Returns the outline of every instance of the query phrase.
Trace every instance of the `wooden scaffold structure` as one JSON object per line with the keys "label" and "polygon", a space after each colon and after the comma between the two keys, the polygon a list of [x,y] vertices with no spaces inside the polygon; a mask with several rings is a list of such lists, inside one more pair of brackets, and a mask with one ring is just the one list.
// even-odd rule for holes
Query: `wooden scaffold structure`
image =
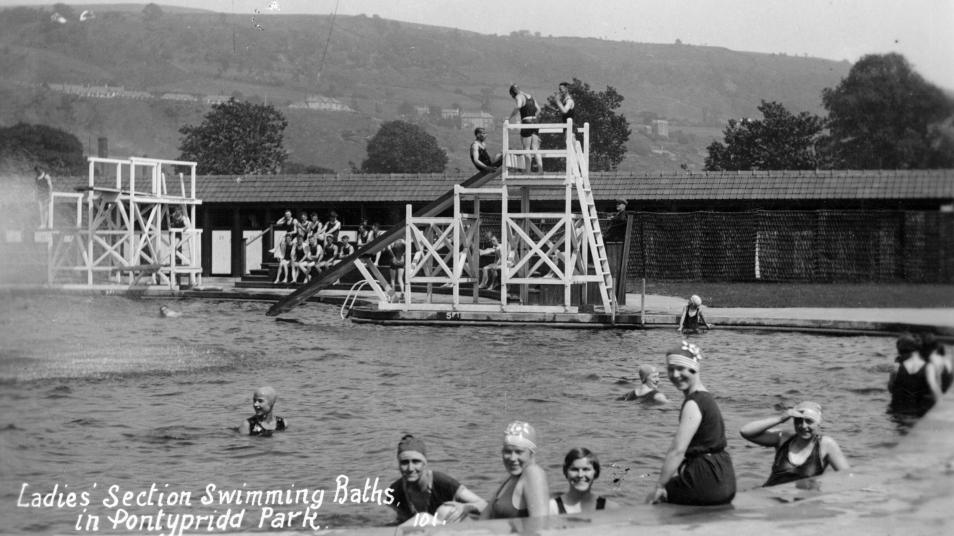
{"label": "wooden scaffold structure", "polygon": [[[197,285],[201,277],[200,243],[201,231],[195,228],[196,208],[201,202],[196,196],[196,162],[133,157],[125,160],[89,156],[88,183],[76,192],[52,192],[47,227],[50,235],[48,267],[48,284],[115,284],[127,279],[130,285],[146,282],[178,289],[184,278],[191,287]],[[173,179],[167,178],[164,166],[171,171],[187,169],[188,173],[180,171]]]}
{"label": "wooden scaffold structure", "polygon": [[[610,266],[589,179],[588,166],[589,124],[575,130],[571,119],[563,124],[504,124],[503,139],[504,154],[499,183],[468,187],[456,185],[453,192],[453,216],[415,217],[408,205],[404,231],[404,289],[426,287],[426,292],[396,294],[390,283],[367,258],[355,260],[355,265],[364,277],[364,281],[377,297],[377,310],[471,312],[579,313],[581,306],[572,304],[573,286],[596,284],[601,302],[591,310],[614,316],[617,310]],[[498,203],[501,208],[498,251],[500,282],[499,300],[489,300],[479,295],[481,201]],[[538,129],[541,133],[561,135],[564,147],[556,149],[509,149],[508,133],[527,128]],[[563,210],[556,212],[531,211],[531,189],[563,190]],[[530,167],[518,165],[539,154],[543,159],[562,160],[566,165],[559,171],[531,173],[522,170]],[[562,287],[559,298],[543,303],[528,303],[530,289]],[[450,299],[435,299],[435,286],[450,287]],[[515,190],[520,204],[520,212],[509,212],[509,206]],[[461,206],[469,201],[474,213],[464,213]],[[462,295],[461,284],[471,284],[468,295]]]}

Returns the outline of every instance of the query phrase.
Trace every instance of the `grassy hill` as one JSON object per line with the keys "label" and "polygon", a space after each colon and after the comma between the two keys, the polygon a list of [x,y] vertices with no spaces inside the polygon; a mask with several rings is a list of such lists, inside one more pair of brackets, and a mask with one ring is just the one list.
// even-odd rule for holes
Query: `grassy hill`
{"label": "grassy hill", "polygon": [[[85,22],[51,23],[48,12],[21,7],[0,11],[0,125],[19,121],[40,122],[71,131],[84,141],[109,136],[112,155],[139,154],[176,157],[180,126],[200,122],[207,106],[159,101],[88,100],[45,90],[41,84],[63,83],[123,86],[129,90],[235,95],[274,103],[290,120],[285,139],[293,161],[341,170],[365,158],[365,142],[381,122],[397,118],[402,103],[477,111],[483,106],[500,121],[512,110],[507,88],[512,81],[541,98],[554,91],[558,81],[579,78],[598,90],[612,85],[625,99],[622,110],[633,126],[652,116],[670,120],[670,140],[654,139],[633,129],[628,155],[620,169],[661,172],[681,166],[701,167],[705,148],[728,118],[755,115],[761,99],[780,101],[792,111],[820,112],[820,90],[833,86],[848,72],[849,64],[811,58],[740,52],[714,47],[651,44],[517,34],[497,36],[361,16],[338,16],[332,31],[331,16],[272,15],[241,16],[163,8],[163,16],[150,20],[129,5],[95,6],[96,18]],[[448,150],[451,168],[471,169],[467,152],[471,133],[428,123],[424,126]],[[356,109],[355,113],[295,111],[284,107],[313,93],[335,97]],[[491,149],[499,148],[499,134],[490,138]]]}

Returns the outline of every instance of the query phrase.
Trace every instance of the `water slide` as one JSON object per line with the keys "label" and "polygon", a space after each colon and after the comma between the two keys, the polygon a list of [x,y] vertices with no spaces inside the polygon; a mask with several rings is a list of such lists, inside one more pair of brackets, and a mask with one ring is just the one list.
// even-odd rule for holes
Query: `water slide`
{"label": "water slide", "polygon": [[[275,316],[285,312],[302,303],[321,290],[327,287],[354,269],[354,261],[363,256],[367,255],[371,256],[385,249],[393,241],[404,236],[406,221],[402,220],[386,232],[343,260],[318,278],[313,280],[277,302],[267,312],[267,316]],[[429,217],[438,215],[453,206],[454,192],[453,187],[434,201],[414,212],[414,217]],[[466,188],[477,188],[492,180],[500,177],[502,170],[498,168],[495,172],[487,173],[480,172],[459,184]]]}

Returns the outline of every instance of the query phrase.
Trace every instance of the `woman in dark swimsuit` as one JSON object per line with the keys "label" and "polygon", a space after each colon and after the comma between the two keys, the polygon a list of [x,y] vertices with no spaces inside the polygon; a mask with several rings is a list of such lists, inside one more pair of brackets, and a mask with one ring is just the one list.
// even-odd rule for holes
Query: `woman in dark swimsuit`
{"label": "woman in dark swimsuit", "polygon": [[534,428],[526,422],[516,421],[509,425],[505,431],[503,446],[501,451],[503,464],[509,475],[494,495],[489,507],[484,510],[481,518],[490,519],[528,517],[542,517],[548,515],[549,490],[544,469],[535,463],[536,435]]}
{"label": "woman in dark swimsuit", "polygon": [[275,432],[284,431],[288,425],[283,417],[275,416],[273,410],[278,397],[274,388],[266,386],[257,389],[253,395],[253,408],[256,414],[242,422],[239,428],[239,432],[244,435],[261,436],[270,436]]}
{"label": "woman in dark swimsuit", "polygon": [[685,397],[680,413],[679,428],[671,446],[665,456],[656,489],[648,496],[647,501],[652,503],[665,502],[688,505],[718,505],[729,504],[734,497],[736,489],[734,469],[730,455],[725,449],[727,443],[724,430],[724,421],[715,399],[702,383],[699,373],[702,352],[696,345],[683,341],[682,345],[667,352],[667,367],[669,379],[676,388],[684,393]]}
{"label": "woman in dark swimsuit", "polygon": [[[821,435],[819,430],[822,418],[820,405],[813,402],[803,402],[779,416],[762,419],[748,423],[741,428],[740,432],[743,438],[758,445],[776,448],[776,453],[771,475],[763,486],[772,486],[822,474],[829,465],[837,471],[849,469],[848,463],[836,441],[831,437]],[[779,430],[774,427],[789,420],[793,419],[794,431]]]}
{"label": "woman in dark swimsuit", "polygon": [[566,455],[563,467],[563,473],[569,484],[568,491],[554,498],[549,501],[549,513],[553,515],[559,514],[589,512],[599,510],[619,508],[619,505],[593,493],[591,489],[594,481],[600,476],[600,463],[596,455],[586,448],[577,448],[570,450]]}
{"label": "woman in dark swimsuit", "polygon": [[896,346],[899,355],[895,360],[898,364],[898,368],[889,376],[888,389],[892,396],[890,410],[896,414],[920,417],[926,413],[941,396],[941,390],[938,379],[939,375],[933,363],[924,360],[919,353],[920,347],[920,341],[914,336],[910,334],[904,334],[897,339]]}
{"label": "woman in dark swimsuit", "polygon": [[398,444],[397,451],[398,466],[402,476],[388,487],[394,500],[389,506],[397,512],[399,524],[410,521],[413,526],[425,526],[433,522],[440,524],[464,520],[470,515],[479,515],[486,506],[486,502],[455,479],[441,472],[431,470],[427,468],[426,448],[423,441],[411,435],[405,435]]}

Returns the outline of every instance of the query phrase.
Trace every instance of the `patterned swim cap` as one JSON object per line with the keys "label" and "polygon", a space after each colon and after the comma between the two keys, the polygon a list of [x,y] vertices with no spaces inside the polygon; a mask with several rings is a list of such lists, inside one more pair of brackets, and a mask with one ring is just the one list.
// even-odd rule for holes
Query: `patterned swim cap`
{"label": "patterned swim cap", "polygon": [[536,432],[531,424],[521,421],[514,421],[507,426],[504,433],[504,443],[528,449],[532,452],[535,452],[537,447],[536,443],[537,439]]}
{"label": "patterned swim cap", "polygon": [[700,347],[683,340],[681,346],[672,349],[668,351],[666,356],[667,360],[667,364],[684,366],[694,371],[698,371],[701,365],[702,354]]}

